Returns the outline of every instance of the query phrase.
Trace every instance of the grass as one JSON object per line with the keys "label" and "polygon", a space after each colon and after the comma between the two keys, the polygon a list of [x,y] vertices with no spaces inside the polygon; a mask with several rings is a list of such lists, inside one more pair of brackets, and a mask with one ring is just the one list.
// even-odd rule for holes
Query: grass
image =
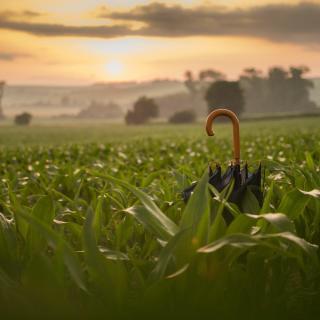
{"label": "grass", "polygon": [[[96,120],[90,121],[61,121],[56,120],[46,121],[41,120],[28,127],[20,127],[12,125],[8,122],[3,123],[0,127],[0,146],[11,147],[19,146],[60,145],[71,143],[101,143],[124,142],[128,140],[149,137],[162,139],[163,138],[181,137],[206,139],[204,129],[203,122],[195,124],[189,125],[152,124],[143,126],[126,126],[122,124],[110,123],[103,121]],[[274,120],[251,122],[243,122],[241,125],[241,133],[244,137],[258,131],[262,134],[269,134],[276,130],[285,134],[289,129],[296,130],[309,131],[317,128],[319,120],[317,117],[313,118],[309,118],[291,119],[287,120],[283,119],[275,121]],[[231,130],[230,126],[227,122],[226,124],[218,124],[219,132],[219,137],[231,136]]]}
{"label": "grass", "polygon": [[[319,280],[320,208],[320,130],[317,119],[293,119],[289,120],[242,123],[241,127],[242,141],[242,159],[248,160],[251,169],[256,168],[261,159],[265,169],[263,206],[259,207],[248,191],[243,199],[243,212],[228,202],[228,188],[220,193],[208,187],[206,169],[209,162],[214,160],[226,167],[232,155],[229,124],[216,125],[216,137],[206,137],[200,124],[185,126],[153,125],[145,127],[126,127],[114,124],[78,125],[35,125],[28,128],[1,127],[0,180],[0,301],[2,315],[9,317],[56,318],[160,318],[203,317],[261,319],[279,318],[302,319],[317,318],[319,313],[320,284]],[[200,181],[187,206],[181,199],[181,191],[194,180]],[[222,216],[224,210],[231,211],[235,219],[227,226]]]}

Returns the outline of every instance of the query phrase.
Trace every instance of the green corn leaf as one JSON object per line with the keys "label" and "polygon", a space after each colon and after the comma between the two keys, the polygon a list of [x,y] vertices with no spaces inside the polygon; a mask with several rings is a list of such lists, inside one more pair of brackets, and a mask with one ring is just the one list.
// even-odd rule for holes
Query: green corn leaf
{"label": "green corn leaf", "polygon": [[262,235],[260,237],[261,239],[265,238],[266,239],[275,238],[279,238],[284,239],[296,245],[297,246],[310,256],[314,258],[314,260],[318,260],[316,258],[318,247],[317,245],[313,244],[312,244],[290,232],[283,232],[281,233]]}
{"label": "green corn leaf", "polygon": [[[44,196],[39,199],[35,205],[32,210],[31,215],[35,217],[39,220],[44,224],[48,225],[49,228],[52,223],[55,215],[54,210],[53,202],[50,196]],[[43,235],[39,233],[35,228],[29,228],[27,235],[27,244],[30,250],[30,254],[34,254],[35,252],[43,250],[45,248],[46,242],[43,241]]]}
{"label": "green corn leaf", "polygon": [[157,281],[164,277],[168,265],[170,261],[173,257],[174,251],[179,247],[184,244],[189,244],[188,240],[190,239],[190,234],[191,228],[187,229],[185,229],[180,231],[170,239],[166,246],[163,248],[159,256],[158,261],[156,266],[152,272],[150,277],[150,281]]}
{"label": "green corn leaf", "polygon": [[26,210],[20,203],[17,198],[15,194],[11,189],[11,187],[8,187],[8,189],[10,200],[14,209],[13,212],[14,218],[16,225],[17,230],[24,239],[26,239],[28,232],[29,225],[25,220],[21,218],[20,213],[22,213],[23,214]]}
{"label": "green corn leaf", "polygon": [[312,171],[316,170],[315,169],[315,166],[312,156],[310,152],[306,151],[305,154],[306,161],[308,169]]}
{"label": "green corn leaf", "polygon": [[232,222],[227,229],[227,234],[240,233],[238,232],[245,233],[251,233],[253,225],[255,227],[257,220],[261,220],[265,221],[274,227],[276,231],[281,232],[287,231],[291,232],[295,232],[295,226],[293,222],[285,214],[279,213],[267,213],[265,214],[258,215],[246,214],[242,214],[235,218]]}
{"label": "green corn leaf", "polygon": [[[105,248],[102,249],[98,247],[94,231],[94,214],[91,208],[88,209],[83,231],[83,239],[84,251],[88,267],[89,274],[94,286],[97,287],[104,298],[109,297],[107,301],[108,306],[110,307],[115,303],[114,307],[119,308],[127,291],[127,274],[124,266],[121,260],[124,259],[114,259],[108,260],[104,255]],[[115,258],[114,253],[112,258]]]}
{"label": "green corn leaf", "polygon": [[1,212],[0,214],[0,265],[7,270],[11,271],[15,270],[17,265],[18,251],[18,240],[16,235],[14,226],[13,219],[11,220],[7,219]]}
{"label": "green corn leaf", "polygon": [[[228,235],[238,233],[243,233],[250,234],[252,230],[252,227],[256,224],[256,220],[250,217],[249,215],[245,214],[240,214],[233,220],[227,228],[226,233]],[[252,216],[256,217],[255,215]]]}
{"label": "green corn leaf", "polygon": [[274,194],[274,182],[272,181],[270,185],[269,189],[264,199],[262,207],[260,211],[260,214],[264,213],[271,212],[271,201]]}
{"label": "green corn leaf", "polygon": [[243,211],[246,212],[251,213],[255,213],[257,214],[261,211],[259,203],[252,191],[251,191],[249,187],[246,189],[241,203]]}
{"label": "green corn leaf", "polygon": [[134,206],[124,210],[124,213],[125,212],[131,215],[136,219],[150,232],[158,238],[165,241],[171,238],[173,234],[171,234],[163,223],[163,221],[159,219],[157,215],[150,214],[150,210],[149,212],[145,207],[141,206]]}
{"label": "green corn leaf", "polygon": [[309,201],[310,201],[310,197],[297,189],[294,189],[285,194],[281,201],[277,211],[283,213],[287,215],[292,219],[295,219],[299,217],[304,211]]}
{"label": "green corn leaf", "polygon": [[[208,185],[208,173],[209,172],[205,171],[200,180],[196,186],[183,212],[181,220],[179,225],[181,230],[191,227],[195,231],[203,215],[209,216],[210,212],[210,207]],[[210,222],[208,218],[207,220],[208,227]]]}
{"label": "green corn leaf", "polygon": [[45,238],[49,246],[55,249],[58,248],[60,249],[65,263],[69,271],[71,276],[80,289],[84,289],[82,290],[87,291],[81,266],[73,250],[69,245],[63,238],[63,237],[56,232],[41,220],[35,216],[30,215],[23,212],[19,212],[19,216],[23,219],[35,230]]}
{"label": "green corn leaf", "polygon": [[103,205],[105,197],[101,196],[98,199],[97,204],[95,210],[94,218],[93,222],[93,226],[95,234],[97,241],[99,241],[103,224],[104,222],[104,218]]}
{"label": "green corn leaf", "polygon": [[213,242],[199,249],[198,250],[199,253],[212,253],[221,249],[227,246],[231,246],[237,248],[248,248],[253,246],[257,246],[259,242],[257,239],[252,236],[245,234],[231,234],[233,235],[228,235]]}
{"label": "green corn leaf", "polygon": [[314,189],[310,191],[304,191],[299,189],[299,191],[303,194],[311,197],[316,199],[320,199],[320,189]]}
{"label": "green corn leaf", "polygon": [[[261,246],[269,248],[281,255],[297,259],[302,267],[305,267],[301,254],[295,251],[296,248],[302,251],[312,260],[315,265],[319,264],[317,257],[317,252],[318,246],[312,244],[290,232],[280,232],[282,233],[250,235],[246,234],[234,234],[228,235],[213,242],[197,250],[200,253],[212,253],[227,247],[242,249],[249,249],[252,247]],[[284,245],[284,243],[290,244],[291,248]],[[235,252],[232,255],[237,256]]]}
{"label": "green corn leaf", "polygon": [[[162,236],[166,234],[165,239],[167,239],[175,234],[178,230],[178,228],[174,222],[165,215],[149,196],[142,191],[126,182],[104,174],[97,174],[100,176],[127,189],[135,195],[139,199],[146,210],[143,214],[139,215],[145,217],[148,215],[153,224],[149,227],[154,228],[154,226],[157,230],[161,229]],[[144,219],[145,221],[148,220],[149,219]],[[156,224],[156,226],[153,225]]]}

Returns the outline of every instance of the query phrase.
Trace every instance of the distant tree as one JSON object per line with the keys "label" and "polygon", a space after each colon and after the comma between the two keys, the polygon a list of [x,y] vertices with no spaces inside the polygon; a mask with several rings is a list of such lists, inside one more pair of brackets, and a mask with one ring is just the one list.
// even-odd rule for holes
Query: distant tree
{"label": "distant tree", "polygon": [[17,125],[29,125],[31,121],[32,117],[32,115],[26,112],[23,113],[18,115],[16,115],[14,120]]}
{"label": "distant tree", "polygon": [[134,103],[134,112],[142,117],[146,118],[147,120],[150,118],[155,118],[158,116],[159,112],[159,108],[158,106],[152,98],[149,98],[145,96],[141,97]]}
{"label": "distant tree", "polygon": [[2,101],[4,90],[5,85],[6,85],[5,81],[0,81],[0,120],[5,118],[4,115],[2,105]]}
{"label": "distant tree", "polygon": [[267,91],[268,89],[267,98],[267,105],[272,106],[277,110],[281,111],[287,110],[286,105],[287,107],[289,97],[288,96],[288,72],[284,69],[280,67],[274,67],[269,69],[267,81]]}
{"label": "distant tree", "polygon": [[258,70],[254,68],[245,68],[240,76],[240,85],[243,90],[244,95],[245,99],[245,107],[246,111],[252,112],[262,112],[265,110],[266,96],[267,92],[266,91],[266,82],[262,75],[262,71]]}
{"label": "distant tree", "polygon": [[239,115],[243,112],[244,106],[244,98],[242,89],[241,89],[238,81],[217,81],[212,83],[208,89],[206,93],[205,98],[207,102],[209,112],[219,107],[226,107],[233,111]]}
{"label": "distant tree", "polygon": [[185,79],[184,83],[188,90],[192,96],[194,95],[201,94],[203,95],[211,83],[215,81],[225,80],[225,75],[222,73],[216,70],[211,69],[207,69],[205,70],[201,70],[199,73],[197,78],[196,79],[191,71],[186,71],[185,74]]}
{"label": "distant tree", "polygon": [[182,123],[191,123],[195,122],[196,118],[196,115],[194,111],[192,110],[185,110],[183,111],[177,112],[172,115],[169,119],[169,123],[179,124]]}
{"label": "distant tree", "polygon": [[214,81],[225,80],[225,75],[219,71],[211,69],[206,69],[208,70],[203,70],[199,72],[199,78],[200,82],[202,80],[210,79]]}
{"label": "distant tree", "polygon": [[207,90],[211,83],[215,81],[224,80],[225,78],[224,74],[218,71],[211,69],[208,69],[200,71],[197,78],[196,79],[191,71],[186,71],[185,74],[185,79],[184,83],[190,94],[193,107],[194,108],[196,108],[196,102],[200,96],[202,100],[203,99]]}
{"label": "distant tree", "polygon": [[301,66],[299,67],[290,67],[289,71],[288,86],[288,108],[293,111],[299,110],[299,109],[303,108],[306,110],[311,109],[316,107],[314,102],[310,101],[310,97],[309,90],[315,86],[311,80],[305,79],[303,77],[308,71],[309,73],[309,68],[305,66]]}
{"label": "distant tree", "polygon": [[159,108],[158,106],[153,99],[143,96],[138,99],[134,104],[133,109],[132,111],[128,111],[125,117],[125,120],[127,124],[141,124],[146,122],[150,119],[152,118],[156,118],[159,114]]}
{"label": "distant tree", "polygon": [[185,79],[184,83],[189,92],[190,92],[191,96],[197,94],[198,90],[197,85],[197,81],[194,77],[192,72],[188,70],[188,71],[185,72]]}
{"label": "distant tree", "polygon": [[126,124],[130,125],[135,124],[142,124],[146,122],[145,118],[143,118],[133,111],[129,110],[128,111],[125,117]]}
{"label": "distant tree", "polygon": [[241,88],[243,89],[246,103],[245,108],[247,112],[260,112],[264,113],[273,112],[293,112],[302,111],[309,112],[315,110],[316,104],[310,100],[310,89],[313,88],[313,81],[304,78],[305,75],[310,69],[304,66],[299,67],[290,67],[288,71],[280,67],[274,67],[269,69],[267,76],[263,76],[261,72],[253,68],[245,69],[240,77]]}

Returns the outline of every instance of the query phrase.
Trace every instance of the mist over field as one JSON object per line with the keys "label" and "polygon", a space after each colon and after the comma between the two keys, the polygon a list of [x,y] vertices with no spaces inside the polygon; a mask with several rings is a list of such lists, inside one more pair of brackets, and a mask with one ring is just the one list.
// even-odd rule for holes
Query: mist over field
{"label": "mist over field", "polygon": [[[204,99],[198,98],[196,104],[192,105],[189,97],[189,93],[183,81],[173,80],[156,80],[144,82],[103,83],[84,86],[51,86],[43,85],[39,86],[21,85],[12,85],[8,84],[5,89],[3,100],[3,106],[4,112],[8,117],[12,117],[22,112],[30,112],[33,116],[41,118],[84,118],[88,119],[93,118],[102,118],[108,120],[121,120],[128,109],[131,109],[135,101],[141,96],[149,96],[154,98],[159,105],[160,118],[165,118],[169,117],[177,111],[188,109],[193,109],[200,118],[206,116],[207,108]],[[320,106],[320,78],[313,78],[314,87],[310,89],[310,99]],[[94,102],[102,105],[105,112],[98,110],[85,114],[81,115],[81,111],[85,110]],[[244,110],[244,115],[252,114],[261,113],[257,105],[257,109]],[[110,107],[110,103],[117,104],[120,108],[119,112],[115,113]],[[264,114],[272,113],[274,110],[265,109]],[[302,108],[298,112],[303,113],[309,111]]]}

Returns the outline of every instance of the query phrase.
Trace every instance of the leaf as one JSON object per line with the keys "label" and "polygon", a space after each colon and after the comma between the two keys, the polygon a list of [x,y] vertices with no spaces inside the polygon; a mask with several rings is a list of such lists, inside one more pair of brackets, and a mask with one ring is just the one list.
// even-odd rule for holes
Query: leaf
{"label": "leaf", "polygon": [[249,187],[246,188],[246,189],[243,197],[241,203],[243,211],[249,213],[255,213],[257,214],[261,211],[259,203],[252,191],[251,191]]}
{"label": "leaf", "polygon": [[[118,184],[127,189],[131,192],[140,200],[146,211],[143,213],[139,210],[141,214],[139,216],[143,218],[146,223],[152,220],[152,225],[147,226],[157,229],[159,231],[161,228],[161,233],[165,240],[166,240],[178,232],[178,228],[174,222],[165,215],[149,196],[142,191],[135,187],[121,180],[115,178],[108,175],[98,173],[98,176],[105,178],[114,183]],[[129,210],[133,213],[135,211]],[[149,215],[149,217],[146,216]]]}
{"label": "leaf", "polygon": [[128,256],[122,252],[113,250],[110,250],[106,248],[99,246],[99,250],[103,255],[106,258],[110,260],[129,260]]}
{"label": "leaf", "polygon": [[[225,247],[231,247],[241,249],[248,249],[252,247],[258,246],[263,246],[268,247],[274,251],[278,251],[282,255],[286,256],[295,257],[303,266],[301,255],[296,253],[292,252],[292,248],[284,246],[281,240],[285,240],[291,244],[296,248],[300,249],[310,257],[315,265],[319,264],[317,257],[317,252],[318,246],[314,245],[299,237],[290,232],[280,232],[282,233],[270,234],[249,235],[245,234],[236,234],[228,235],[205,246],[197,250],[200,253],[212,253],[224,248]],[[278,243],[272,243],[273,240],[278,240]],[[235,252],[233,256],[238,256]]]}
{"label": "leaf", "polygon": [[210,223],[211,225],[211,211],[210,204],[212,199],[209,193],[208,186],[208,174],[206,170],[203,175],[194,190],[182,214],[181,220],[179,225],[181,230],[191,227],[190,238],[188,242],[189,244],[191,240],[191,246],[189,246],[189,253],[185,249],[183,250],[187,255],[194,254],[194,250],[208,242]]}
{"label": "leaf", "polygon": [[294,189],[285,194],[281,201],[277,211],[285,214],[289,216],[290,218],[295,219],[299,217],[304,211],[310,199],[310,198],[297,189]]}
{"label": "leaf", "polygon": [[89,274],[95,286],[99,288],[100,292],[104,295],[104,298],[108,296],[109,298],[107,302],[111,307],[115,303],[117,308],[120,306],[121,302],[124,298],[124,295],[127,289],[127,274],[121,260],[117,259],[115,261],[107,260],[97,245],[93,227],[94,215],[92,210],[89,206],[83,230],[83,241],[88,269]]}
{"label": "leaf", "polygon": [[84,280],[84,276],[81,269],[81,266],[73,250],[69,245],[62,237],[46,224],[40,220],[35,216],[29,215],[23,212],[19,212],[19,216],[27,222],[33,228],[43,236],[51,247],[55,249],[58,248],[62,253],[63,259],[69,271],[71,276],[80,289],[84,289],[82,290],[87,291]]}
{"label": "leaf", "polygon": [[213,210],[216,210],[214,220],[210,227],[209,232],[208,241],[213,241],[218,239],[225,235],[226,229],[226,223],[224,218],[223,215],[224,207],[225,209],[226,200],[219,201],[218,199],[213,199],[213,207],[212,205]]}
{"label": "leaf", "polygon": [[299,247],[306,253],[310,256],[317,260],[317,252],[318,246],[314,244],[312,244],[301,238],[297,236],[290,232],[283,232],[281,233],[273,234],[266,236],[269,238],[274,237],[278,237],[284,239],[285,239],[295,244]]}
{"label": "leaf", "polygon": [[241,233],[237,234],[228,235],[213,242],[197,250],[200,253],[211,253],[219,250],[227,246],[230,246],[238,248],[246,248],[258,245],[258,240],[254,238],[255,237],[245,234],[239,234]]}
{"label": "leaf", "polygon": [[295,232],[295,228],[294,224],[285,214],[281,213],[265,213],[267,214],[262,214],[258,216],[256,215],[246,214],[246,216],[251,218],[252,219],[260,220],[262,219],[266,221],[272,225],[279,231],[286,231]]}
{"label": "leaf", "polygon": [[318,199],[320,199],[320,190],[318,189],[314,189],[310,191],[304,191],[299,189],[299,191],[305,195]]}
{"label": "leaf", "polygon": [[228,227],[226,231],[226,234],[245,233],[250,234],[252,227],[255,225],[256,221],[250,216],[259,217],[255,215],[240,214],[234,219]]}
{"label": "leaf", "polygon": [[306,151],[305,154],[305,155],[307,166],[310,171],[314,171],[315,169],[314,161],[313,160],[312,156],[310,152]]}
{"label": "leaf", "polygon": [[189,228],[190,229],[185,229],[180,231],[170,239],[166,246],[163,248],[158,258],[158,261],[156,266],[153,270],[150,276],[150,280],[153,281],[157,281],[164,277],[167,267],[173,255],[175,249],[179,247],[182,243],[186,243],[185,240],[186,237],[189,238],[191,229]]}
{"label": "leaf", "polygon": [[162,175],[165,171],[166,170],[159,170],[150,174],[145,178],[142,180],[141,187],[145,188],[145,187],[149,185],[158,177]]}
{"label": "leaf", "polygon": [[10,278],[4,270],[0,267],[0,282],[1,288],[2,290],[14,288],[18,288],[19,284],[14,280]]}
{"label": "leaf", "polygon": [[191,227],[195,230],[202,216],[205,215],[209,216],[210,208],[209,203],[208,180],[209,176],[206,170],[197,184],[183,212],[179,226],[181,230]]}
{"label": "leaf", "polygon": [[93,227],[97,241],[99,241],[103,224],[104,221],[103,210],[104,196],[99,196],[95,210],[94,218],[93,223]]}
{"label": "leaf", "polygon": [[13,211],[14,218],[16,225],[17,230],[21,235],[24,238],[22,239],[26,239],[28,231],[29,226],[27,222],[23,219],[21,219],[19,213],[23,213],[25,210],[20,203],[17,198],[15,193],[14,193],[9,185],[8,187],[8,191],[10,199],[10,201],[12,204],[14,210]]}
{"label": "leaf", "polygon": [[264,199],[262,209],[261,207],[260,214],[270,212],[271,206],[271,202],[274,192],[274,181],[272,181],[270,185],[269,189]]}
{"label": "leaf", "polygon": [[185,264],[184,266],[175,272],[167,276],[166,275],[166,279],[172,279],[177,277],[182,274],[189,268],[189,264]]}
{"label": "leaf", "polygon": [[17,266],[18,242],[18,241],[14,227],[13,219],[11,220],[7,219],[1,212],[0,214],[0,265],[7,270],[13,271]]}
{"label": "leaf", "polygon": [[152,215],[145,207],[141,206],[134,206],[124,210],[124,213],[125,212],[131,215],[136,219],[150,232],[158,238],[162,240],[167,240],[171,238],[172,237],[171,233],[167,230],[166,226],[162,224],[162,221],[158,219],[157,215]]}
{"label": "leaf", "polygon": [[[53,221],[55,215],[54,210],[53,202],[50,196],[42,196],[37,202],[33,208],[31,214],[42,222],[50,227]],[[34,254],[44,249],[46,242],[43,241],[44,237],[34,228],[29,228],[27,234],[27,246],[28,244],[30,254]]]}

